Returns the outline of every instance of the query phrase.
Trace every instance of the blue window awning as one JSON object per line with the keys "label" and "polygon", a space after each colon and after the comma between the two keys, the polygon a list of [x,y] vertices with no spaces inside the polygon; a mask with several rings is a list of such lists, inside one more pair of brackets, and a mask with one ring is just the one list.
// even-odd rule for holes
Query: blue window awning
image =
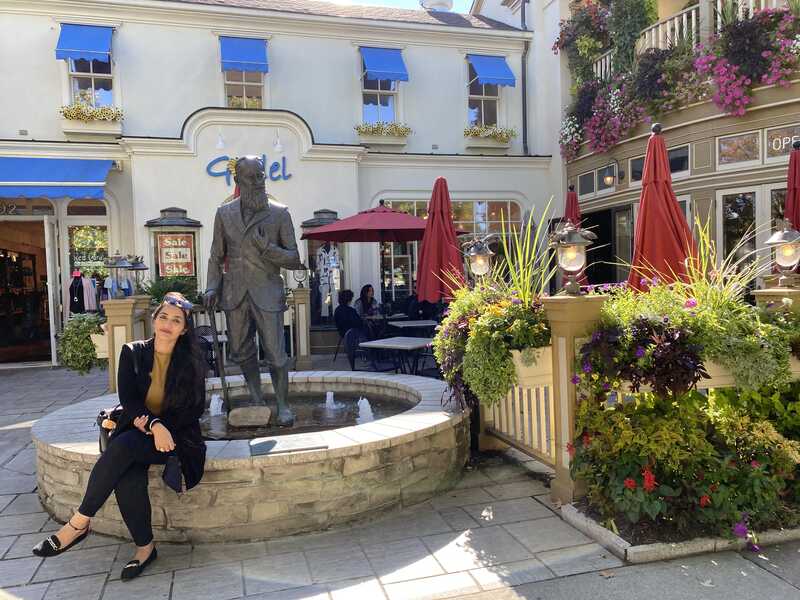
{"label": "blue window awning", "polygon": [[110,61],[112,33],[113,29],[109,27],[62,23],[56,50],[56,58],[60,60],[75,59],[98,60],[106,62]]}
{"label": "blue window awning", "polygon": [[467,59],[474,69],[477,75],[478,83],[483,85],[490,84],[515,87],[515,78],[504,57],[498,56],[468,54]]}
{"label": "blue window awning", "polygon": [[24,198],[36,198],[40,197],[55,198],[65,197],[103,199],[106,179],[113,162],[109,160],[18,157],[0,157],[0,197]]}
{"label": "blue window awning", "polygon": [[269,73],[267,53],[267,42],[263,39],[228,37],[220,36],[222,71],[234,70],[243,71],[260,72]]}
{"label": "blue window awning", "polygon": [[372,80],[409,81],[409,79],[406,67],[403,60],[401,50],[388,48],[366,47],[359,48],[363,60],[367,79]]}

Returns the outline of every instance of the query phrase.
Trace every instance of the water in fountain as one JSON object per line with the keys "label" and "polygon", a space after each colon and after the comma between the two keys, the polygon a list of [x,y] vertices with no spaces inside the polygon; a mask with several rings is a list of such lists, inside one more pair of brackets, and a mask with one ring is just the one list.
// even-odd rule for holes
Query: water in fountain
{"label": "water in fountain", "polygon": [[358,412],[357,423],[360,424],[370,422],[374,419],[372,408],[369,401],[363,396],[359,398],[357,405],[358,407]]}
{"label": "water in fountain", "polygon": [[335,408],[334,393],[333,391],[327,391],[326,394],[326,399],[325,406],[327,410],[332,410]]}

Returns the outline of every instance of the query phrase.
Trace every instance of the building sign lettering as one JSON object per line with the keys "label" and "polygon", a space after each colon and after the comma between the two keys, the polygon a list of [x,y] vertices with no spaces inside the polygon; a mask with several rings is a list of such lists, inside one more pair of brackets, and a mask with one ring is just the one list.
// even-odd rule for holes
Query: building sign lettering
{"label": "building sign lettering", "polygon": [[192,277],[196,275],[195,268],[195,258],[194,235],[190,233],[156,233],[159,268],[159,276],[165,277],[174,276],[187,276]]}
{"label": "building sign lettering", "polygon": [[[285,156],[278,161],[268,162],[266,154],[262,154],[262,159],[268,176],[271,181],[285,181],[291,178],[292,174],[288,172],[287,165],[287,160]],[[224,177],[228,186],[232,186],[233,180],[230,172],[227,167],[230,156],[224,155],[213,159],[206,165],[206,171],[209,176],[216,177]]]}
{"label": "building sign lettering", "polygon": [[788,156],[791,151],[794,142],[800,140],[800,125],[793,125],[791,126],[781,127],[767,130],[767,158],[775,158],[784,156]]}

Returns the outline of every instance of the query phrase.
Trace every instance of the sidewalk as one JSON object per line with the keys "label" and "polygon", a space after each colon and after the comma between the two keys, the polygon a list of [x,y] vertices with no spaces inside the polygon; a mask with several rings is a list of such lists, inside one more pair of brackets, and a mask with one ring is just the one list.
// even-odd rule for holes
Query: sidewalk
{"label": "sidewalk", "polygon": [[720,598],[726,600],[760,598],[800,599],[800,542],[764,550],[763,555],[728,553],[639,566],[627,566],[557,517],[548,500],[548,489],[535,477],[538,464],[513,451],[466,474],[455,490],[407,510],[341,530],[254,543],[189,545],[159,544],[159,559],[136,582],[119,583],[119,571],[132,554],[131,542],[96,534],[63,556],[45,560],[30,555],[31,546],[60,526],[43,512],[35,492],[35,455],[30,443],[30,425],[44,414],[80,400],[105,393],[108,373],[99,370],[83,378],[66,370],[36,369],[0,372],[0,576],[0,599],[101,599],[225,600],[245,597],[250,600],[418,600],[440,598],[487,600],[537,599],[598,600]]}

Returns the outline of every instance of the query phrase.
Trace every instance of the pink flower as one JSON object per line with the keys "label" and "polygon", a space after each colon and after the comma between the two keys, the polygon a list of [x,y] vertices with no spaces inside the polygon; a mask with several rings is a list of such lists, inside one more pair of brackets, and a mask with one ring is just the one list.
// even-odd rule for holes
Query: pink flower
{"label": "pink flower", "polygon": [[697,307],[698,304],[696,299],[694,298],[690,298],[686,300],[683,307],[689,309]]}
{"label": "pink flower", "polygon": [[755,469],[759,468],[761,465],[757,460],[753,459],[750,463],[751,467]]}

